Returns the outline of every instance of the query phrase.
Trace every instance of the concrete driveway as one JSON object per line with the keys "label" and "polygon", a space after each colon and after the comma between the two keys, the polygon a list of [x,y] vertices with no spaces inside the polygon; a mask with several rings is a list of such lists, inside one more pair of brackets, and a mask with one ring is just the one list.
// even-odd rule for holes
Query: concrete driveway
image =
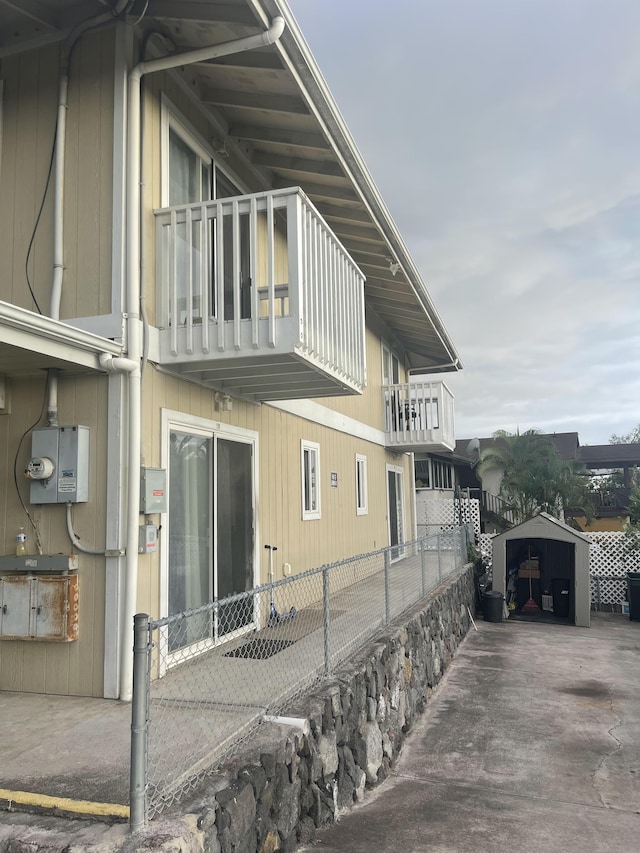
{"label": "concrete driveway", "polygon": [[346,851],[408,851],[436,853],[503,853],[580,853],[598,851],[630,853],[640,850],[640,624],[618,614],[593,614],[591,629],[520,622],[492,623],[478,622],[478,632],[471,631],[426,712],[414,728],[390,778],[336,824],[320,832],[318,844],[299,850]]}

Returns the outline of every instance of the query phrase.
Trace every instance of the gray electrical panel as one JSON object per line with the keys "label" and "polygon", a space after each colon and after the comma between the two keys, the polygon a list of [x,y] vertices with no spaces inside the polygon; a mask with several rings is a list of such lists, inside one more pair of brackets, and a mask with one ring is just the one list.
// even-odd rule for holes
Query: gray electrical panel
{"label": "gray electrical panel", "polygon": [[32,457],[25,472],[26,476],[31,480],[30,501],[35,504],[58,503],[76,503],[89,501],[89,427],[78,425],[49,427],[34,430],[32,434]]}
{"label": "gray electrical panel", "polygon": [[166,494],[166,470],[155,468],[141,468],[140,499],[140,509],[141,513],[146,514],[163,513],[167,511]]}

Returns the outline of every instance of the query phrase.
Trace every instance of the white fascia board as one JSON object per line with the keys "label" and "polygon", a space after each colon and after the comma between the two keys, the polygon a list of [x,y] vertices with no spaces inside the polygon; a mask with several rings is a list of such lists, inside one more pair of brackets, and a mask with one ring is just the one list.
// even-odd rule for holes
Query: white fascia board
{"label": "white fascia board", "polygon": [[101,352],[120,357],[123,351],[122,345],[111,340],[77,328],[61,321],[53,319],[5,302],[0,301],[0,325],[3,343],[15,347],[86,367],[102,371],[98,358]]}

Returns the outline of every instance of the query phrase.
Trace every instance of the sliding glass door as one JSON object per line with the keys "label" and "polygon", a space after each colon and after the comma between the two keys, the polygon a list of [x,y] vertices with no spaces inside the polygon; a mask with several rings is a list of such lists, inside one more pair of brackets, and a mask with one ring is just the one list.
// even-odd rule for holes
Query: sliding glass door
{"label": "sliding glass door", "polygon": [[[206,433],[172,428],[169,433],[168,475],[169,480],[167,585],[168,589],[167,608],[170,615],[197,608],[216,599],[221,599],[252,589],[255,582],[255,439],[216,432]],[[214,641],[251,626],[254,620],[252,599],[220,605],[215,618],[209,613],[184,620],[185,628],[169,637],[169,653],[192,646],[196,652],[199,644],[209,645]]]}

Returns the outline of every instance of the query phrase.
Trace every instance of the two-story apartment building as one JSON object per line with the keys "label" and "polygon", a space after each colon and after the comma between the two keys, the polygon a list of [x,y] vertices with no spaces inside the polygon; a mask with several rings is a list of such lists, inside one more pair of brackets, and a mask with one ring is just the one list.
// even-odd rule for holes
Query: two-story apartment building
{"label": "two-story apartment building", "polygon": [[[276,577],[407,540],[416,535],[413,452],[453,449],[453,397],[437,374],[460,369],[458,355],[290,11],[283,0],[48,0],[0,3],[0,441],[2,449],[0,472],[0,689],[130,698],[133,614],[170,615],[267,580],[266,544],[277,545]],[[412,370],[431,377],[411,384]]]}

